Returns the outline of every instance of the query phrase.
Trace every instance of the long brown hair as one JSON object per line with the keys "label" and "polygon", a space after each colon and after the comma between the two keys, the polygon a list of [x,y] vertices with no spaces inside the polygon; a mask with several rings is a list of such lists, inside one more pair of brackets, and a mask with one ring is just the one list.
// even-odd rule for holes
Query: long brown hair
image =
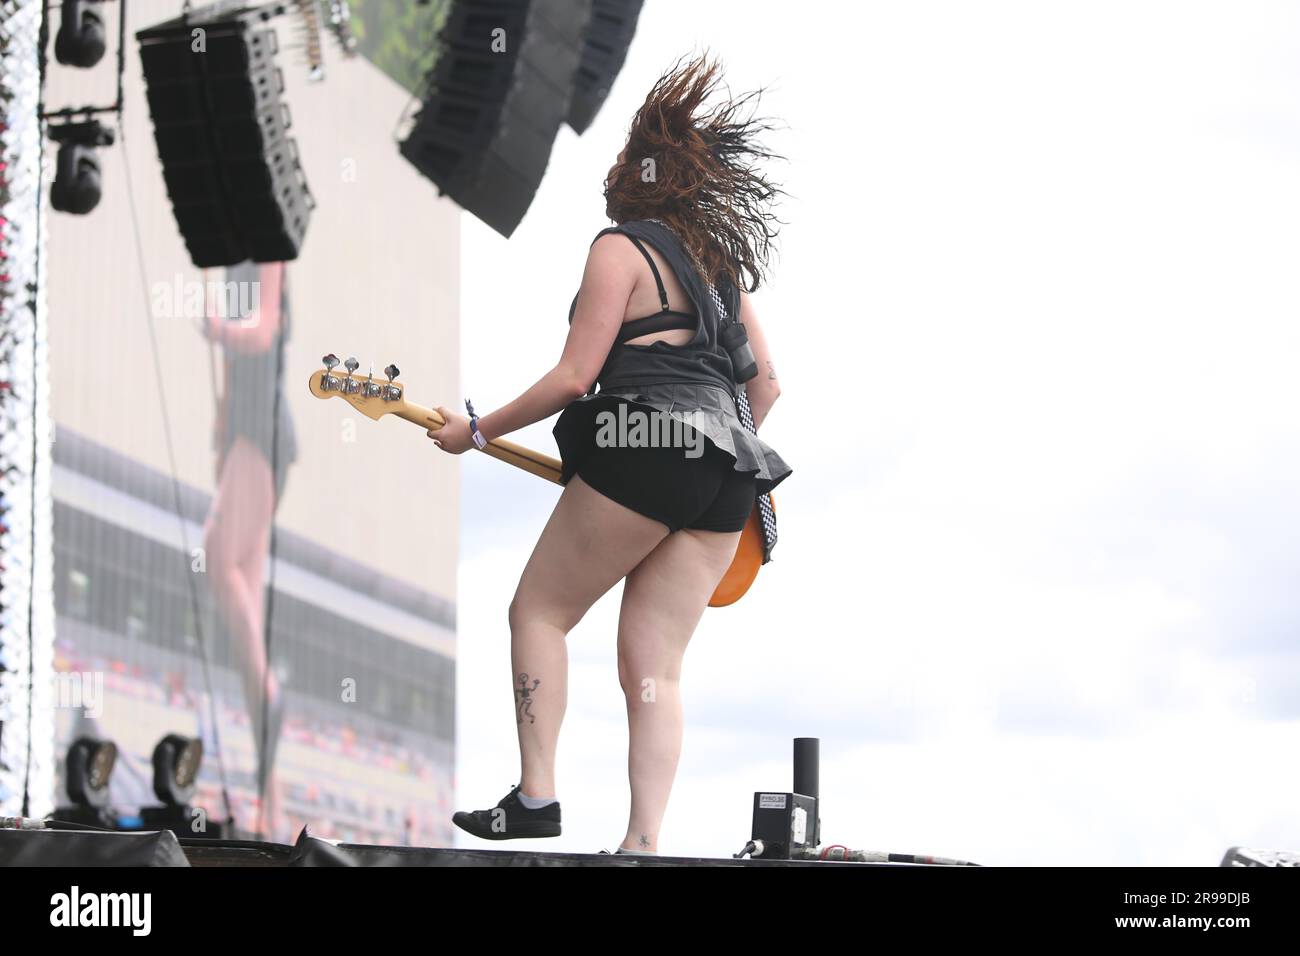
{"label": "long brown hair", "polygon": [[671,227],[703,265],[706,279],[716,284],[722,276],[752,293],[765,277],[779,218],[770,210],[775,198],[784,193],[755,167],[758,160],[781,158],[757,143],[757,134],[775,128],[771,121],[752,116],[762,90],[726,98],[704,111],[705,102],[723,85],[720,63],[706,54],[679,61],[659,78],[631,123],[623,161],[612,169],[605,192],[608,216],[617,223],[637,219],[658,219]]}

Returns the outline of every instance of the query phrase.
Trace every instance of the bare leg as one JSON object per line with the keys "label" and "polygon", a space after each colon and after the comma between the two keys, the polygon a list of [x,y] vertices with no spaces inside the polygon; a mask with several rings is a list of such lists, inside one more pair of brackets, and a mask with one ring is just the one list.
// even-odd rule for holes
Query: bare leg
{"label": "bare leg", "polygon": [[[234,640],[235,655],[244,689],[246,706],[253,719],[256,748],[262,749],[260,729],[265,697],[272,702],[281,691],[269,666],[264,631],[264,574],[274,502],[274,481],[268,464],[253,444],[240,437],[232,446],[224,464],[221,480],[206,531],[207,567],[218,604]],[[278,797],[273,770],[268,777],[259,829],[277,827]]]}
{"label": "bare leg", "polygon": [[627,577],[620,614],[618,641],[619,680],[626,698],[629,727],[628,767],[631,796],[629,827],[621,847],[657,853],[659,832],[678,765],[683,735],[683,717],[680,684],[681,663],[688,643],[716,587],[735,554],[740,534],[685,529],[669,536]]}
{"label": "bare leg", "polygon": [[567,702],[567,635],[593,604],[632,569],[668,535],[666,526],[612,501],[575,476],[567,485],[524,570],[510,608],[512,679],[521,762],[521,791],[530,797],[555,797],[555,760],[558,737]]}

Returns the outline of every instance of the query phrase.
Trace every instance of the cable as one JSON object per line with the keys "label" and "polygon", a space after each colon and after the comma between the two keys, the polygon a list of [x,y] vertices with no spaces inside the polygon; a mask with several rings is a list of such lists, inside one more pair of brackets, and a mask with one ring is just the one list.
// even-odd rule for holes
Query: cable
{"label": "cable", "polygon": [[[194,624],[203,666],[221,793],[227,821],[234,821],[222,746],[220,742],[220,732],[207,645],[203,635],[199,597],[193,572],[188,578]],[[184,553],[189,556],[190,549],[181,497],[181,491],[159,349],[151,313],[146,309],[146,324],[150,341],[166,447],[171,475],[173,498]],[[123,128],[121,139],[127,189],[141,288],[147,301],[149,296],[145,261],[132,178],[127,139]]]}
{"label": "cable", "polygon": [[[273,404],[271,463],[273,501],[268,542],[269,573],[264,611],[263,634],[267,673],[273,673],[271,646],[276,567],[277,523],[275,516],[279,503],[280,413],[284,380],[284,341],[286,337],[286,303],[292,310],[288,290],[288,264],[281,262],[280,297],[277,307],[275,394]],[[269,740],[269,701],[264,682],[262,704],[262,736],[260,753],[265,755]],[[277,721],[276,735],[282,732],[284,710],[286,705],[286,690],[277,677],[277,711],[281,719]],[[262,832],[266,807],[265,794],[259,794],[258,831]],[[266,761],[266,780],[258,783],[263,785],[270,780],[274,769],[270,761]]]}
{"label": "cable", "polygon": [[812,847],[802,847],[792,852],[792,859],[813,859],[823,862],[854,862],[901,863],[940,866],[980,866],[978,864],[958,859],[922,854],[913,854],[871,850],[853,850],[841,844],[832,844],[819,851]]}
{"label": "cable", "polygon": [[[940,866],[980,866],[975,863],[956,859],[929,855],[894,853],[883,851],[853,850],[841,844],[831,844],[819,850],[810,846],[793,847],[787,859],[823,862],[900,863]],[[762,858],[765,848],[762,840],[751,840],[732,858],[741,859],[748,855],[752,859]]]}
{"label": "cable", "polygon": [[107,828],[86,824],[47,818],[42,829],[70,831],[86,831],[110,833],[122,832],[114,828]]}

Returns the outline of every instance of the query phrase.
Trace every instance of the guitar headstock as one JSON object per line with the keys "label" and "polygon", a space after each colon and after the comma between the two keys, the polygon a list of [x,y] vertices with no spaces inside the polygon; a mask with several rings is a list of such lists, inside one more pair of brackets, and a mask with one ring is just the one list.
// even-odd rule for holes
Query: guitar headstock
{"label": "guitar headstock", "polygon": [[324,367],[312,373],[309,383],[310,392],[319,399],[341,397],[363,414],[375,420],[391,413],[400,413],[406,406],[404,387],[396,379],[400,369],[391,364],[383,370],[387,381],[374,380],[373,368],[366,376],[355,375],[360,363],[351,357],[342,363],[347,374],[340,374],[334,370],[340,365],[339,359],[332,353],[322,358]]}

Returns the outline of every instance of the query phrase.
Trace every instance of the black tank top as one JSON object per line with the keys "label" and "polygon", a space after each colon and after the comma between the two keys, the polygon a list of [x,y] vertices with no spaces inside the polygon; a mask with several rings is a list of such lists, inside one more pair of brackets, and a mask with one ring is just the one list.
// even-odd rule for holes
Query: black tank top
{"label": "black tank top", "polygon": [[[722,387],[734,397],[736,390],[730,357],[719,342],[719,318],[704,280],[694,266],[687,250],[672,230],[657,222],[636,220],[603,229],[592,241],[614,231],[627,235],[638,247],[649,263],[658,287],[662,309],[657,314],[625,322],[596,381],[602,389],[628,386],[675,383],[704,384]],[[670,310],[662,279],[653,260],[642,246],[642,242],[649,243],[663,256],[695,308],[695,315]],[[678,347],[661,341],[645,345],[628,345],[627,340],[655,332],[679,328],[694,329],[696,334],[689,343]],[[732,283],[724,279],[717,288],[731,316],[739,312],[739,293]],[[570,323],[576,310],[576,294],[568,314]]]}
{"label": "black tank top", "polygon": [[[245,436],[258,448],[267,462],[281,469],[296,459],[298,448],[288,400],[283,394],[282,353],[291,328],[287,274],[282,276],[279,307],[279,329],[269,349],[251,354],[231,347],[224,351],[225,375],[226,428],[224,443],[227,452],[237,436]],[[247,262],[227,267],[225,280],[229,283],[246,283],[256,290],[262,269],[257,263]],[[244,302],[242,292],[238,301]]]}

